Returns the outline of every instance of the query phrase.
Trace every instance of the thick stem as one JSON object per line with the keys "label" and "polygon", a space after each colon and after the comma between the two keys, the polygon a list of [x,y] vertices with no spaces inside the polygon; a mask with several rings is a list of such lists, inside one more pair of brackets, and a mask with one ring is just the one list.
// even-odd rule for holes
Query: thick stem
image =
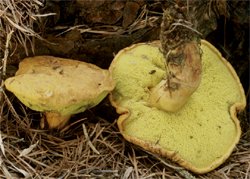
{"label": "thick stem", "polygon": [[159,84],[152,88],[151,91],[150,101],[151,105],[163,110],[173,112],[178,110],[187,102],[190,97],[200,84],[201,78],[201,73],[202,69],[200,48],[199,43],[199,39],[201,34],[196,30],[198,24],[195,15],[196,4],[194,0],[188,6],[182,3],[178,4],[170,3],[169,8],[164,11],[163,18],[161,26],[161,32],[160,37],[162,48],[163,54],[165,58],[166,70],[166,78],[162,80]]}
{"label": "thick stem", "polygon": [[[60,129],[64,127],[69,120],[71,116],[71,115],[62,116],[60,113],[54,112],[46,112],[45,115],[47,123],[50,129],[55,128]],[[43,122],[45,121],[41,121],[41,122],[41,126],[45,126],[44,125],[42,122]]]}
{"label": "thick stem", "polygon": [[198,87],[200,83],[201,79],[201,73],[202,69],[200,52],[199,45],[195,42],[190,42],[180,46],[169,53],[174,54],[179,54],[183,52],[184,60],[180,63],[169,63],[168,68],[169,72],[167,78],[163,80],[153,88],[152,87],[151,92],[150,101],[151,105],[163,110],[167,111],[174,112],[180,109],[188,100],[193,93]]}

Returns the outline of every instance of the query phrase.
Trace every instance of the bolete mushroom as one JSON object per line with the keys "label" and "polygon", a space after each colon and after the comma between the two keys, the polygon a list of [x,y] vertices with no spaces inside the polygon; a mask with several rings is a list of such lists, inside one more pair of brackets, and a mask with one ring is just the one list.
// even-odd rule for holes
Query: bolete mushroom
{"label": "bolete mushroom", "polygon": [[240,139],[241,131],[240,125],[237,116],[237,112],[243,110],[246,104],[246,100],[242,86],[238,77],[231,65],[223,58],[216,48],[206,41],[201,41],[203,71],[200,84],[196,91],[192,94],[184,106],[175,112],[169,112],[157,106],[151,104],[151,98],[152,91],[159,82],[166,78],[165,59],[162,53],[160,41],[136,44],[121,50],[115,57],[110,67],[111,73],[116,84],[115,88],[111,94],[110,99],[112,104],[120,115],[118,122],[119,130],[126,140],[138,145],[147,150],[160,155],[171,159],[187,169],[197,173],[205,173],[214,169],[224,162],[229,156]]}
{"label": "bolete mushroom", "polygon": [[62,128],[67,122],[72,115],[84,111],[89,108],[96,106],[114,87],[114,83],[108,70],[102,69],[92,64],[79,61],[48,56],[35,56],[37,57],[26,58],[20,62],[18,71],[14,77],[9,78],[4,82],[7,89],[15,94],[20,101],[28,107],[36,111],[44,112],[47,121],[50,128]]}

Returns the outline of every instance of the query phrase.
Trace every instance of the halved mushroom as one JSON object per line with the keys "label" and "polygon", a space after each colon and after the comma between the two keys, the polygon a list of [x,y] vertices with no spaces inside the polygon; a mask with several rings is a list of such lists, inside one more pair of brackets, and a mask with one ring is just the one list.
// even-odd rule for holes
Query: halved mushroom
{"label": "halved mushroom", "polygon": [[166,78],[165,60],[162,53],[160,41],[148,43],[137,44],[124,49],[117,54],[110,67],[111,73],[116,84],[115,88],[111,94],[110,98],[112,105],[116,107],[117,111],[120,115],[118,122],[119,129],[125,139],[150,151],[172,159],[184,167],[196,173],[205,173],[210,171],[222,164],[229,156],[238,142],[241,134],[241,130],[237,116],[237,112],[245,109],[246,101],[243,89],[239,79],[231,66],[212,45],[202,39],[201,43],[203,72],[201,78],[201,83],[197,89],[190,97],[184,106],[175,112],[169,112],[155,105],[152,105],[152,91],[160,82]]}
{"label": "halved mushroom", "polygon": [[44,112],[49,126],[51,128],[62,128],[67,122],[72,115],[83,111],[96,105],[115,87],[109,71],[100,68],[94,65],[79,61],[48,56],[35,56],[37,57],[26,58],[19,64],[19,68],[15,77],[8,78],[5,82],[5,85],[7,89],[15,94],[20,101],[28,107],[36,111]]}

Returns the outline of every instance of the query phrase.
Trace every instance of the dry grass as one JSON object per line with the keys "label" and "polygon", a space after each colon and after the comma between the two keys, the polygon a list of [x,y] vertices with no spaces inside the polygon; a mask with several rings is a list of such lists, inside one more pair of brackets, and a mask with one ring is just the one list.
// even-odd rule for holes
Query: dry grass
{"label": "dry grass", "polygon": [[[24,48],[27,56],[29,51],[27,45],[28,47],[28,43],[34,53],[34,37],[43,40],[39,33],[34,31],[34,24],[38,24],[42,17],[51,15],[55,15],[53,13],[47,14],[39,14],[39,9],[44,5],[38,0],[0,0],[0,38],[1,42],[6,42],[7,35],[13,32],[13,38],[10,39],[10,46],[9,48],[13,49],[13,54],[17,45],[17,44],[21,44]],[[0,42],[0,50],[1,52],[5,51],[5,46]]]}
{"label": "dry grass", "polygon": [[[39,126],[40,114],[29,109],[22,105],[13,95],[8,93],[4,90],[3,79],[5,75],[7,61],[14,51],[16,43],[21,43],[26,48],[27,43],[33,44],[32,38],[42,38],[32,28],[34,21],[38,20],[42,16],[37,14],[37,7],[41,5],[39,0],[26,1],[24,0],[2,0],[0,3],[0,34],[2,58],[0,69],[1,84],[0,91],[0,178],[121,178],[125,179],[130,178],[174,178],[186,178],[190,179],[195,178],[207,179],[214,178],[235,178],[250,179],[250,125],[247,121],[247,115],[240,116],[241,121],[245,121],[243,125],[244,132],[239,143],[230,157],[224,164],[215,170],[205,175],[195,175],[188,172],[170,161],[166,160],[142,150],[142,149],[125,141],[120,134],[115,121],[114,116],[105,118],[96,113],[94,109],[74,117],[75,121],[61,131],[53,131],[41,130]],[[118,33],[130,33],[139,28],[144,28],[145,24],[153,23],[157,17],[147,17],[148,12],[144,9],[134,23],[125,30]],[[77,28],[83,33],[86,31],[94,33],[108,33],[99,30],[87,29],[81,29],[81,27],[72,27],[70,30]],[[111,108],[108,102],[104,104]]]}
{"label": "dry grass", "polygon": [[227,162],[217,169],[205,175],[194,175],[184,170],[180,167],[171,162],[150,154],[135,146],[125,141],[120,134],[116,125],[116,121],[101,118],[89,111],[75,118],[82,119],[69,126],[68,126],[60,132],[56,131],[39,130],[39,114],[26,108],[13,97],[10,99],[6,96],[1,109],[1,124],[0,143],[1,157],[0,163],[1,167],[0,172],[0,177],[5,178],[88,178],[96,178],[100,177],[115,178],[208,178],[237,178],[248,179],[250,167],[250,154],[249,131],[243,135],[237,147]]}

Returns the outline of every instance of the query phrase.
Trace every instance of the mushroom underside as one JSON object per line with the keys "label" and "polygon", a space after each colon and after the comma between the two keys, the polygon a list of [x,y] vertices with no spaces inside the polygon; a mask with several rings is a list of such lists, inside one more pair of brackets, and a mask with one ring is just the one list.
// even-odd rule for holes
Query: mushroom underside
{"label": "mushroom underside", "polygon": [[118,53],[111,65],[110,70],[117,85],[110,98],[112,103],[116,108],[118,113],[121,114],[118,120],[118,125],[122,134],[127,140],[140,146],[150,151],[172,159],[184,167],[196,173],[205,173],[210,171],[222,164],[230,155],[239,140],[241,132],[239,122],[236,115],[238,110],[243,110],[246,103],[243,89],[237,76],[233,69],[213,46],[206,41],[202,41],[201,49],[203,53],[202,58],[202,63],[203,69],[201,83],[197,90],[193,94],[185,105],[178,111],[173,113],[164,111],[150,105],[150,89],[159,83],[166,75],[163,56],[160,49],[159,41],[146,44],[138,44],[128,48]]}

